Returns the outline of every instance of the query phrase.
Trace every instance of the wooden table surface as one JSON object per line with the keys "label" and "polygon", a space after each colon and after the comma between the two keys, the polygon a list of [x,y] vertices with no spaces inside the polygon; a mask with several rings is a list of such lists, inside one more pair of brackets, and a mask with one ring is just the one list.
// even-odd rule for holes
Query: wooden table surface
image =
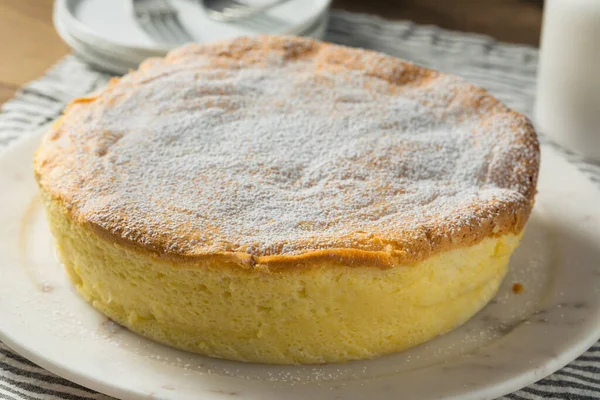
{"label": "wooden table surface", "polygon": [[[542,8],[542,0],[333,0],[334,8],[381,15],[389,19],[409,19],[419,23],[434,24],[448,29],[484,33],[504,41],[537,45],[540,31]],[[0,0],[0,49],[2,53],[0,64],[0,104],[12,97],[19,86],[39,76],[58,59],[69,52],[69,48],[63,43],[54,30],[52,23],[52,0]]]}

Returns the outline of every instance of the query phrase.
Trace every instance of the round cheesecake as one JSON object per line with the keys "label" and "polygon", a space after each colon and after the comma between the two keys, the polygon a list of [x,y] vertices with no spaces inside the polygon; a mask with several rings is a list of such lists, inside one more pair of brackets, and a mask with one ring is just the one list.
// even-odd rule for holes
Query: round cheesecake
{"label": "round cheesecake", "polygon": [[210,356],[243,361],[286,364],[336,362],[373,357],[414,346],[461,325],[483,307],[497,293],[532,208],[539,165],[539,145],[529,119],[507,108],[485,91],[462,80],[382,54],[293,37],[265,36],[178,48],[163,59],[150,59],[134,71],[90,95],[73,101],[45,137],[35,157],[35,172],[60,257],[78,292],[95,308],[128,329],[164,344]]}

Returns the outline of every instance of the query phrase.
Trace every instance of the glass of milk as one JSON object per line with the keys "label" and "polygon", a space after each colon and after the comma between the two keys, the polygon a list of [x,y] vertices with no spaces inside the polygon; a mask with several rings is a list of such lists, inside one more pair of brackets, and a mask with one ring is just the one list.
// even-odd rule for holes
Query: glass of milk
{"label": "glass of milk", "polygon": [[561,145],[587,158],[600,161],[600,0],[546,0],[539,62],[538,79],[534,120],[539,130]]}

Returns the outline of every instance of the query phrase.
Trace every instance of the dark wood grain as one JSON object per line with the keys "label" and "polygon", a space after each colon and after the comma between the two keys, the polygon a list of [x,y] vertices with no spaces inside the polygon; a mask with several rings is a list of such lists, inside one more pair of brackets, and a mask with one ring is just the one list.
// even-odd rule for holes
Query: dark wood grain
{"label": "dark wood grain", "polygon": [[486,34],[502,41],[534,45],[538,46],[541,27],[543,2],[539,0],[365,0],[333,0],[333,8],[357,12],[376,14],[389,19],[398,19],[411,20],[417,23],[437,25],[447,29]]}

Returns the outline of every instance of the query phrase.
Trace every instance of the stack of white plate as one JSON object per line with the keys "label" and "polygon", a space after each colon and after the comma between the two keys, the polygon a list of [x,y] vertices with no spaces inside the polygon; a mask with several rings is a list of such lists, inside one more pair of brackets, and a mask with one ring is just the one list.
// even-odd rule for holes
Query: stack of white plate
{"label": "stack of white plate", "polygon": [[[135,68],[144,60],[150,57],[163,56],[176,45],[167,45],[156,41],[140,27],[134,16],[131,0],[55,0],[54,24],[60,36],[80,57],[97,68],[119,74]],[[326,30],[330,0],[290,0],[279,5],[258,16],[240,21],[227,23],[214,21],[207,16],[199,0],[169,0],[172,6],[177,9],[179,21],[189,36],[196,42],[207,42],[232,38],[238,36],[250,36],[262,34],[284,34],[322,38]]]}

